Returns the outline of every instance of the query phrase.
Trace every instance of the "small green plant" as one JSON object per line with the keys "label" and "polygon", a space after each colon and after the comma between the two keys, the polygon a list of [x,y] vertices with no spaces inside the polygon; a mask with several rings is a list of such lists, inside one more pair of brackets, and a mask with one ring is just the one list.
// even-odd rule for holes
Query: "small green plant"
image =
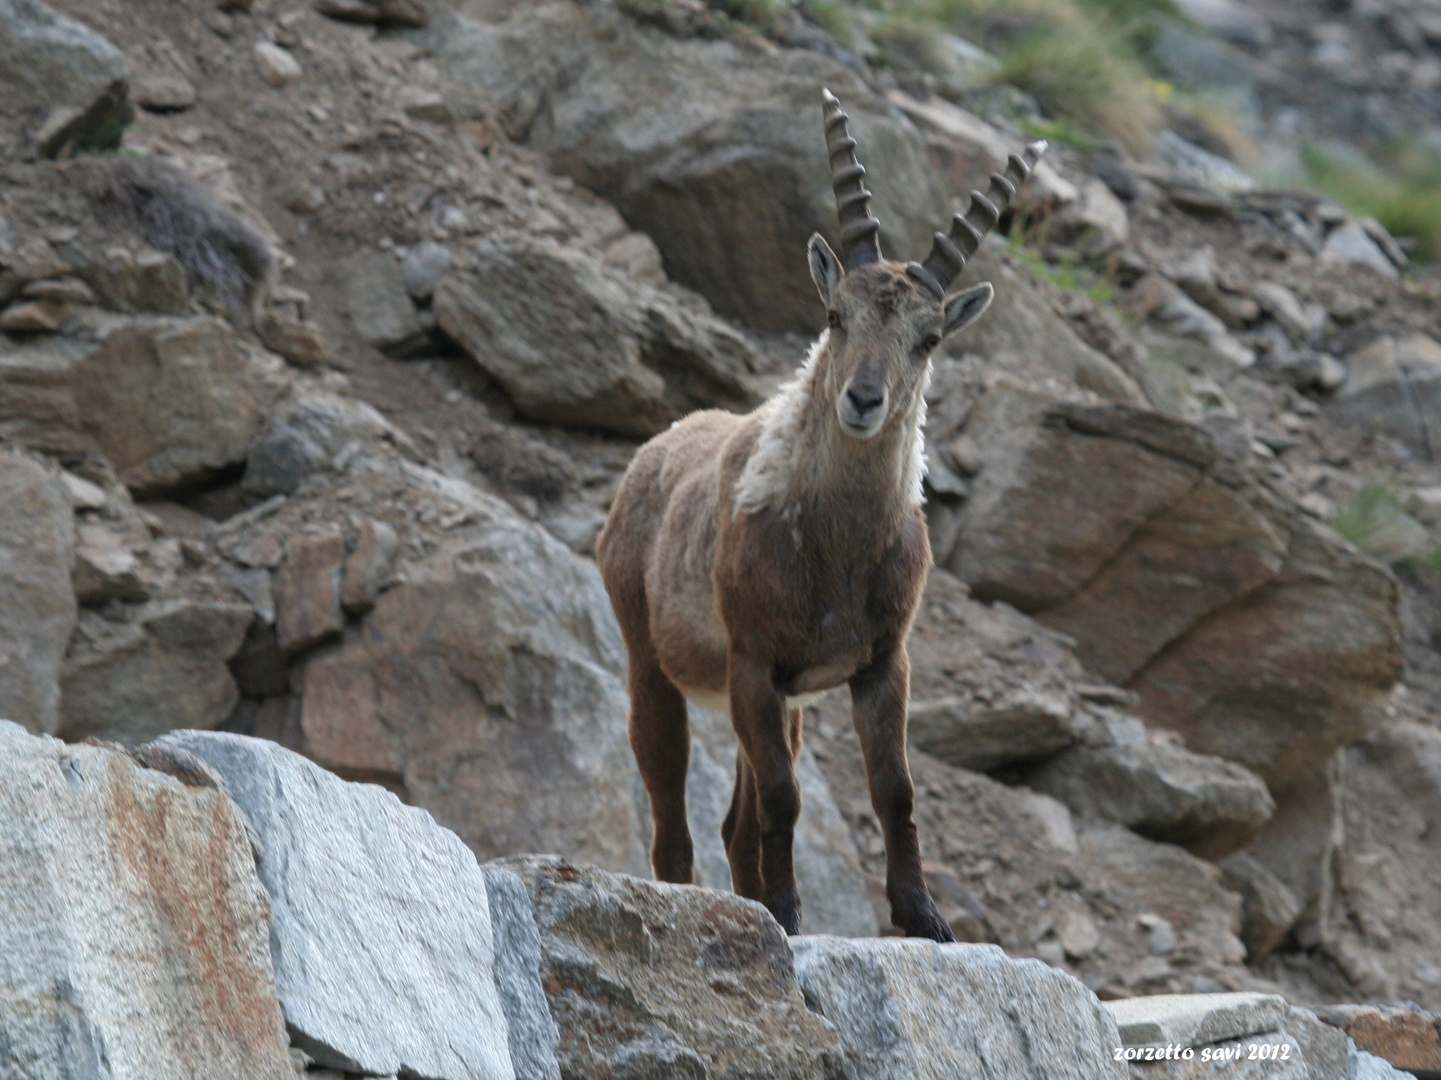
{"label": "small green plant", "polygon": [[1366,481],[1356,493],[1338,512],[1332,522],[1334,528],[1363,552],[1389,564],[1423,566],[1433,554],[1434,548],[1426,528],[1405,510],[1402,504],[1400,485],[1393,479],[1372,479]]}
{"label": "small green plant", "polygon": [[1114,304],[1115,292],[1111,282],[1103,275],[1086,267],[1068,262],[1052,263],[1047,261],[1036,248],[1025,243],[1013,234],[1009,241],[1011,254],[1028,269],[1032,275],[1068,292],[1083,296],[1100,305],[1109,306]]}
{"label": "small green plant", "polygon": [[1018,42],[1003,58],[1000,79],[1018,86],[1032,95],[1048,115],[1061,119],[1086,132],[1093,132],[1116,139],[1133,152],[1142,153],[1162,123],[1159,108],[1149,94],[1144,70],[1123,44],[1105,33],[1077,36],[1041,31]]}

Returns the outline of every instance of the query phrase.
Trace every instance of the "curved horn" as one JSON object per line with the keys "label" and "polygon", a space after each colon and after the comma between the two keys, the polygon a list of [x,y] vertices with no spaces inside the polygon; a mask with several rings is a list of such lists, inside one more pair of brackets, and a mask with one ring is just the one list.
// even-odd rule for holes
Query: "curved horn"
{"label": "curved horn", "polygon": [[1026,181],[1048,144],[1043,140],[1027,145],[1023,155],[1010,154],[1004,173],[992,173],[987,193],[972,190],[968,210],[964,216],[957,214],[953,218],[949,234],[936,233],[931,251],[921,265],[909,264],[907,269],[942,299],[947,288],[977,249],[984,237],[996,224],[1020,185]]}
{"label": "curved horn", "polygon": [[856,140],[849,135],[847,127],[848,115],[841,110],[840,101],[827,89],[823,89],[823,108],[825,133],[840,226],[841,257],[848,271],[880,261],[881,257],[877,234],[880,224],[869,212],[868,204],[871,194],[861,182],[866,170],[859,163],[855,154]]}

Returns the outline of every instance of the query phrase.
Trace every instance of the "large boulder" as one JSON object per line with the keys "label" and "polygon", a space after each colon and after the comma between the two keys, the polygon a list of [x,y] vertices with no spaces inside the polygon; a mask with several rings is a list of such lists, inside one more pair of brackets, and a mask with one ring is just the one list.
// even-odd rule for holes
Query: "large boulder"
{"label": "large boulder", "polygon": [[47,158],[82,148],[108,149],[118,145],[123,129],[135,115],[129,101],[125,59],[115,46],[81,24],[59,15],[38,0],[0,0],[0,114],[6,119],[0,135],[13,153],[32,147]]}
{"label": "large boulder", "polygon": [[651,436],[697,408],[719,406],[744,411],[760,400],[746,382],[755,369],[754,353],[742,337],[704,311],[686,310],[670,294],[632,281],[586,253],[524,241],[489,244],[476,252],[470,264],[443,276],[436,287],[434,305],[437,322],[504,389],[522,414],[539,421],[593,427],[633,436]]}
{"label": "large boulder", "polygon": [[229,324],[213,316],[106,318],[86,333],[92,340],[73,338],[46,339],[0,354],[0,427],[25,445],[51,452],[99,451],[114,467],[126,485],[141,494],[158,492],[210,477],[218,469],[241,462],[259,420],[258,388],[237,333]]}
{"label": "large boulder", "polygon": [[154,744],[162,751],[193,753],[217,772],[259,836],[258,875],[270,895],[274,920],[271,943],[278,994],[293,1041],[322,1066],[381,1076],[401,1073],[436,1080],[512,1080],[514,1074],[507,1045],[507,1025],[494,979],[495,945],[484,875],[466,846],[423,811],[405,806],[384,788],[345,782],[277,744],[227,733],[176,731]]}
{"label": "large boulder", "polygon": [[[963,429],[981,456],[948,565],[983,599],[1002,599],[1076,639],[1076,655],[1087,667],[1139,694],[1138,712],[1150,723],[1177,731],[1191,750],[1241,763],[1265,780],[1278,804],[1271,830],[1296,828],[1316,802],[1318,778],[1336,751],[1378,725],[1403,664],[1395,579],[1269,485],[1244,462],[1225,455],[1208,432],[1187,422],[1128,406],[1081,404],[1002,380],[984,394]],[[1318,876],[1272,865],[1305,905],[1320,896]],[[1307,865],[1329,848],[1310,844]]]}
{"label": "large boulder", "polygon": [[1086,745],[1069,748],[1026,775],[1026,785],[1056,797],[1083,819],[1104,820],[1126,825],[1144,836],[1180,845],[1204,858],[1217,859],[1248,844],[1262,830],[1274,811],[1274,801],[1262,781],[1237,763],[1191,752],[1168,743],[1140,741],[1099,746]]}
{"label": "large boulder", "polygon": [[291,1080],[294,1075],[272,967],[270,902],[258,877],[244,819],[226,794],[212,786],[191,786],[108,750],[33,737],[16,725],[0,720],[0,1075],[49,1080],[99,1076],[121,1080],[222,1076],[245,1080]]}
{"label": "large boulder", "polygon": [[0,449],[0,609],[5,612],[0,627],[0,715],[38,733],[55,733],[59,722],[59,677],[61,664],[77,619],[77,604],[70,576],[75,541],[71,495],[55,471],[23,453]]}
{"label": "large boulder", "polygon": [[1014,960],[992,945],[943,945],[914,939],[857,941],[807,936],[792,940],[797,978],[810,1007],[837,1027],[844,1055],[837,1076],[850,1080],[948,1080],[955,1077],[984,1075],[999,1062],[1005,1062],[1005,1075],[1030,1080],[1126,1080],[1126,1068],[1112,1057],[1120,1041],[1112,1016],[1079,981],[1036,960]]}
{"label": "large boulder", "polygon": [[399,782],[411,803],[430,811],[484,859],[526,850],[555,852],[611,869],[646,875],[649,823],[628,739],[623,645],[597,570],[543,531],[515,515],[504,502],[417,468],[413,473],[450,492],[476,522],[425,559],[402,567],[397,584],[381,594],[361,625],[348,630],[337,647],[309,661],[303,670],[301,723],[308,753],[321,764],[344,775]]}
{"label": "large boulder", "polygon": [[814,1080],[835,1077],[840,1043],[836,1028],[807,1008],[784,932],[762,905],[714,890],[655,883],[572,864],[551,856],[523,856],[494,863],[519,875],[528,885],[542,944],[542,979],[560,1034],[558,1053],[563,1076],[583,1080],[619,1077],[664,1077],[676,1080],[738,1080],[759,1075]]}
{"label": "large boulder", "polygon": [[815,51],[751,49],[727,40],[682,40],[633,20],[615,7],[556,3],[522,9],[505,23],[484,26],[454,15],[436,19],[427,32],[457,113],[474,113],[490,103],[514,136],[544,154],[552,167],[613,202],[632,227],[648,233],[661,250],[669,276],[704,295],[718,311],[766,330],[817,329],[824,318],[806,267],[805,244],[813,231],[836,236],[836,213],[820,115],[820,88],[829,87],[845,104],[875,198],[871,208],[882,224],[881,247],[894,258],[919,258],[929,249],[931,233],[949,220],[948,198],[917,130],[904,115],[845,66]]}

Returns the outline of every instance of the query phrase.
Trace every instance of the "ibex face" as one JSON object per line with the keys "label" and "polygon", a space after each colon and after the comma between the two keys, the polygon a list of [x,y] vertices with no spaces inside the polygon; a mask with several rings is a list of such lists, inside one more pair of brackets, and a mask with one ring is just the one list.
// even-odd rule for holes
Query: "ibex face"
{"label": "ibex face", "polygon": [[923,390],[929,355],[941,340],[983,314],[994,293],[988,282],[946,298],[947,287],[998,220],[1046,147],[1043,141],[1028,146],[1024,156],[1011,154],[1005,172],[992,175],[987,193],[973,192],[968,213],[954,216],[949,234],[937,233],[926,262],[901,264],[882,260],[877,235],[879,223],[869,212],[870,193],[861,182],[866,170],[859,164],[847,125],[848,118],[832,93],[823,91],[824,120],[844,258],[843,265],[818,233],[810,239],[810,271],[828,311],[826,389],[834,394],[841,429],[853,438],[869,439],[884,428],[889,417],[910,416]]}
{"label": "ibex face", "polygon": [[923,390],[931,353],[943,338],[973,321],[983,313],[994,295],[988,282],[962,292],[944,303],[898,264],[882,261],[843,274],[834,253],[818,234],[809,243],[811,271],[829,315],[828,360],[824,373],[827,392],[833,396],[841,430],[853,438],[868,439],[881,431],[889,419],[911,415]]}

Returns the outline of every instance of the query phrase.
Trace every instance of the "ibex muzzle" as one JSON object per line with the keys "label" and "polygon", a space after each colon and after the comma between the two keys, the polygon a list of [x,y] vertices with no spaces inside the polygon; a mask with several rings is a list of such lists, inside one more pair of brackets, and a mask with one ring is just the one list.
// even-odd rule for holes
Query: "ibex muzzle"
{"label": "ibex muzzle", "polygon": [[811,270],[829,321],[795,379],[749,416],[710,411],[693,414],[641,447],[627,471],[597,543],[597,558],[628,648],[632,743],[651,802],[654,825],[651,864],[661,880],[690,883],[694,870],[684,791],[690,754],[686,700],[729,711],[738,737],[737,780],[723,832],[735,891],[765,904],[790,934],[801,926],[791,847],[801,799],[794,766],[801,745],[803,696],[848,684],[873,804],[884,831],[892,921],[909,935],[954,940],[924,886],[905,743],[910,668],[905,643],[931,560],[922,505],[924,399],[932,351],[943,338],[979,318],[994,294],[988,282],[948,297],[945,292],[1045,148],[1038,142],[1016,157],[936,241],[924,264],[884,261],[846,117],[835,97],[824,92],[824,112],[844,264],[818,234],[808,243]]}

